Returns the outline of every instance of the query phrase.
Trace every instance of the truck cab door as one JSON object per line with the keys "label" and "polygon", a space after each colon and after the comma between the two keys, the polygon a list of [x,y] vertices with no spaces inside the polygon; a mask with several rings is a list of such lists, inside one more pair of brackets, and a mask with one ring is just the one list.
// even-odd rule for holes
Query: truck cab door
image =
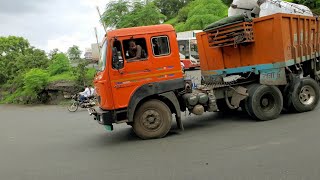
{"label": "truck cab door", "polygon": [[[130,98],[137,88],[149,81],[148,75],[150,75],[151,63],[149,60],[146,46],[146,42],[145,38],[141,37],[142,38],[126,39],[117,39],[113,41],[112,50],[113,48],[113,53],[112,57],[118,61],[120,65],[113,65],[110,73],[112,81],[111,80],[111,85],[114,98],[115,108],[116,109],[126,108],[129,104]],[[130,61],[130,56],[128,52],[129,48],[129,42],[134,40],[137,46],[141,46],[145,54],[141,58]]]}

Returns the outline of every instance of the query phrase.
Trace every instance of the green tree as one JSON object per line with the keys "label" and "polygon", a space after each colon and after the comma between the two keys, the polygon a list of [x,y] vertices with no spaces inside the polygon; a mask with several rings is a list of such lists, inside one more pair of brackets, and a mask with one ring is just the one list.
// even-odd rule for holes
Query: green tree
{"label": "green tree", "polygon": [[157,7],[159,8],[161,13],[167,17],[167,19],[171,19],[175,17],[178,13],[178,10],[185,6],[190,2],[194,0],[155,0],[154,2]]}
{"label": "green tree", "polygon": [[161,20],[162,22],[164,21],[166,17],[162,14],[158,11],[160,10],[155,6],[155,4],[151,2],[146,4],[146,5],[139,1],[133,3],[133,10],[123,17],[121,21],[119,23],[119,27],[122,28],[129,27],[133,27],[149,25],[153,25],[160,24]]}
{"label": "green tree", "polygon": [[122,17],[129,13],[130,2],[127,0],[116,0],[118,1],[113,1],[109,2],[106,6],[105,12],[103,13],[101,21],[102,20],[106,25],[107,26],[113,28],[117,28],[119,23],[122,19]]}
{"label": "green tree", "polygon": [[171,23],[176,26],[175,27],[178,32],[191,30],[202,29],[206,26],[227,16],[227,11],[228,7],[220,0],[196,0],[191,2],[186,6],[179,10],[177,17],[175,22]]}
{"label": "green tree", "polygon": [[25,91],[28,95],[35,96],[43,90],[48,83],[49,75],[45,70],[36,68],[34,69],[32,69],[25,74],[24,77],[24,87],[23,87]]}
{"label": "green tree", "polygon": [[48,68],[48,70],[51,76],[58,75],[56,74],[61,74],[70,70],[71,66],[70,67],[70,62],[67,56],[63,53],[59,53],[55,55],[54,55],[50,64]]}
{"label": "green tree", "polygon": [[77,62],[81,60],[81,56],[82,52],[79,48],[78,46],[74,45],[73,46],[69,48],[67,53],[69,58],[71,62]]}
{"label": "green tree", "polygon": [[0,37],[0,75],[1,79],[0,80],[0,84],[3,84],[10,80],[12,80],[17,77],[19,77],[19,74],[23,74],[27,71],[33,68],[47,68],[49,61],[47,57],[45,52],[39,49],[32,47],[27,40],[21,37],[9,36],[7,37]]}
{"label": "green tree", "polygon": [[81,86],[88,85],[88,81],[86,77],[88,69],[87,67],[88,63],[89,62],[83,61],[82,60],[74,70],[74,74],[76,78],[76,83]]}
{"label": "green tree", "polygon": [[51,50],[49,54],[48,55],[49,59],[52,60],[54,56],[58,54],[59,53],[60,53],[59,49],[58,48],[54,48],[56,49]]}
{"label": "green tree", "polygon": [[154,25],[159,23],[165,20],[165,15],[161,14],[159,9],[153,2],[149,1],[146,2],[137,0],[138,1],[131,2],[124,0],[113,1],[109,3],[103,15],[102,19],[105,24],[109,27],[116,28],[121,28],[141,26],[148,25]]}

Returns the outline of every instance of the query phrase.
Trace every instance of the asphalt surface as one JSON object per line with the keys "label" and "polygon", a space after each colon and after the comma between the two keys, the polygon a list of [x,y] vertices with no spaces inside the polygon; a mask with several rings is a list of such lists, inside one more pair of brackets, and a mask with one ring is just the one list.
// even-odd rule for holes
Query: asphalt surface
{"label": "asphalt surface", "polygon": [[202,116],[186,116],[183,121],[185,128],[184,132],[177,131],[175,123],[168,136],[162,139],[144,141],[135,136],[130,126],[124,124],[116,125],[114,132],[108,132],[90,118],[85,110],[80,110],[75,113],[69,113],[65,107],[51,106],[38,106],[34,107],[16,106],[2,106],[0,108],[0,180],[87,180],[116,179],[123,180],[127,179],[134,180],[188,180],[237,179],[250,180],[279,179],[298,180],[305,179],[316,180],[320,179],[320,107],[311,112],[299,114],[283,114],[276,120],[264,122],[257,122],[249,118],[246,114],[239,112],[232,114],[208,113]]}

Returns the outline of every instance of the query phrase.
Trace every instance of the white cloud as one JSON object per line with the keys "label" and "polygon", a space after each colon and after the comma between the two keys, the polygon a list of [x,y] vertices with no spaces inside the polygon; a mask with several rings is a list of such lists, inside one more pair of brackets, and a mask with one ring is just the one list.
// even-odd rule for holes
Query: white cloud
{"label": "white cloud", "polygon": [[[0,36],[14,35],[18,36],[22,36],[28,39],[33,46],[49,51],[52,49],[57,48],[64,52],[72,45],[78,45],[82,51],[96,41],[94,33],[94,27],[98,28],[100,40],[103,36],[103,29],[99,21],[99,17],[95,7],[100,6],[101,13],[104,9],[109,0],[67,0],[69,1],[59,0],[52,1],[46,0],[29,0],[25,1],[21,0],[13,0],[9,1],[5,0],[0,0]],[[5,7],[7,10],[3,10]],[[20,9],[26,9],[23,11]]]}

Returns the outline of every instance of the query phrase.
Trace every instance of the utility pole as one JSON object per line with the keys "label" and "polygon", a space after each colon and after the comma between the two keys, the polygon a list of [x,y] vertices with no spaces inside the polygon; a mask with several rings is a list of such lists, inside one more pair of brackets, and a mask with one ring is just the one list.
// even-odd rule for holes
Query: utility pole
{"label": "utility pole", "polygon": [[100,49],[100,45],[98,37],[97,28],[95,27],[94,29],[97,43],[98,44],[99,58],[100,59],[101,58],[100,55],[101,54]]}
{"label": "utility pole", "polygon": [[103,27],[104,27],[105,33],[107,33],[107,30],[103,21],[102,20],[102,15],[101,14],[98,6],[96,6],[97,11],[99,15],[100,19],[101,22]]}

